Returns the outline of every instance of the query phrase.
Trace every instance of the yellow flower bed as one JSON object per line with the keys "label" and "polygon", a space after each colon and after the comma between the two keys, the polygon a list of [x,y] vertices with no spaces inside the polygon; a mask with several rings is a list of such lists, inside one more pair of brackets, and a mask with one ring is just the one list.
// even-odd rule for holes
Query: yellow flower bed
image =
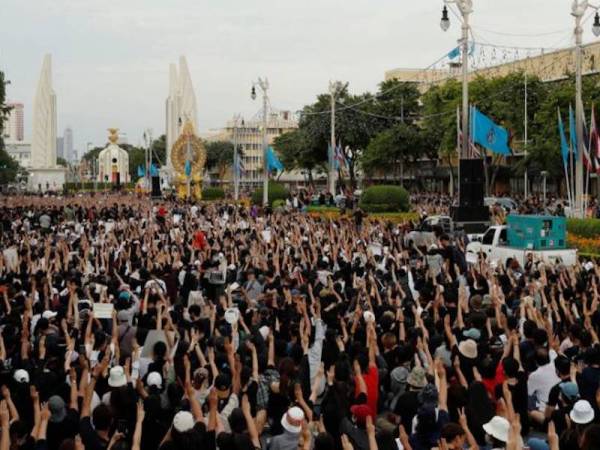
{"label": "yellow flower bed", "polygon": [[567,242],[569,246],[574,247],[578,249],[580,253],[588,255],[600,255],[600,236],[596,237],[585,237],[577,235],[572,233],[567,233]]}

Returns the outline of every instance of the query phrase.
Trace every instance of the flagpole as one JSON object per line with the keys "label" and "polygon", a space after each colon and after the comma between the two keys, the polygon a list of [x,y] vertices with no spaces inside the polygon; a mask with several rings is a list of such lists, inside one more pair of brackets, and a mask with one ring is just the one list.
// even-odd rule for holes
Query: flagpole
{"label": "flagpole", "polygon": [[570,208],[573,213],[578,205],[575,205],[571,202],[574,200],[575,190],[575,185],[574,162],[575,164],[574,157],[574,153],[575,149],[574,149],[572,144],[573,140],[571,133],[576,132],[576,130],[572,130],[572,123],[571,119],[572,115],[572,107],[570,104],[569,109],[569,129],[570,133],[569,140],[569,146],[570,150],[569,159],[570,163],[571,185],[571,197]]}
{"label": "flagpole", "polygon": [[[588,145],[586,150],[587,154],[588,164],[588,168],[584,167],[584,170],[587,169],[587,174],[585,180],[585,186],[583,204],[583,210],[582,214],[585,219],[588,203],[588,199],[590,179],[591,170],[590,169],[593,165],[591,154],[592,129],[590,125],[589,134]],[[585,111],[584,113],[584,121],[585,119]],[[583,154],[581,158],[585,157]]]}
{"label": "flagpole", "polygon": [[[569,205],[572,205],[572,201],[571,192],[571,181],[569,177],[567,166],[567,161],[564,157],[563,152],[562,154],[563,141],[567,141],[564,138],[564,125],[562,125],[562,119],[560,113],[560,108],[557,107],[557,114],[560,128],[561,136],[561,158],[563,161],[563,166],[565,174],[566,185],[567,193],[567,200],[569,203]],[[570,144],[569,146],[569,152],[570,150]],[[547,207],[544,205],[544,209]]]}

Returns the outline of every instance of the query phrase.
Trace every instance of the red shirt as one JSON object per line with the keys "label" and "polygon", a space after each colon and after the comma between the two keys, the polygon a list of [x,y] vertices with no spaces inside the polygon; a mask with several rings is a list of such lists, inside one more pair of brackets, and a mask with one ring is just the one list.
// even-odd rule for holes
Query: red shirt
{"label": "red shirt", "polygon": [[[378,370],[376,366],[370,366],[368,371],[366,374],[362,374],[364,380],[367,388],[367,403],[371,410],[374,416],[377,414],[378,409],[378,405],[379,379]],[[360,393],[358,383],[356,383],[355,390],[355,396],[358,396]]]}
{"label": "red shirt", "polygon": [[501,385],[504,382],[505,378],[502,361],[496,367],[495,377],[491,379],[482,378],[482,383],[485,387],[487,392],[491,399],[495,399],[495,390],[497,385]]}
{"label": "red shirt", "polygon": [[194,235],[194,239],[192,245],[194,249],[198,249],[201,250],[205,248],[206,243],[206,239],[204,233],[201,231],[197,231]]}

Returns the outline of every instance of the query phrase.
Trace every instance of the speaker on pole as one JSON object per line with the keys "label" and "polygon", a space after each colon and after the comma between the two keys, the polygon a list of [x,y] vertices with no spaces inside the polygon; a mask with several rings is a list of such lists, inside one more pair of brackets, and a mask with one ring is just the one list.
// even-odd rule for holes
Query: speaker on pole
{"label": "speaker on pole", "polygon": [[484,205],[485,177],[483,161],[480,157],[475,159],[461,159],[459,162],[459,206],[451,208],[451,215],[456,226],[461,227],[468,233],[477,233],[485,231],[489,223],[489,209]]}
{"label": "speaker on pole", "polygon": [[160,177],[158,176],[152,176],[151,179],[152,180],[151,185],[152,187],[151,196],[155,198],[157,197],[161,197],[162,195],[160,185]]}
{"label": "speaker on pole", "polygon": [[459,205],[467,207],[480,207],[484,205],[485,178],[483,160],[478,158],[479,159],[460,159],[460,178],[459,183],[460,187],[459,194],[460,192]]}

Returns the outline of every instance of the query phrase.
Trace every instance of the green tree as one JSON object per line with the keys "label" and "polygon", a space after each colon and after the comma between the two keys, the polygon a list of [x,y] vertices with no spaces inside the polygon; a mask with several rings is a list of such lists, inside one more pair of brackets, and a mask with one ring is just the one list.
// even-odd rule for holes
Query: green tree
{"label": "green tree", "polygon": [[162,133],[158,138],[153,140],[151,145],[152,153],[152,161],[161,165],[166,165],[166,135]]}
{"label": "green tree", "polygon": [[228,141],[216,141],[205,143],[206,153],[207,156],[206,161],[206,168],[210,171],[217,171],[219,179],[223,179],[228,168],[233,165],[234,148],[232,143]]}
{"label": "green tree", "polygon": [[371,175],[378,171],[382,172],[386,180],[389,174],[394,180],[399,178],[403,181],[404,167],[406,163],[422,154],[423,142],[423,136],[421,130],[415,126],[404,123],[400,123],[379,133],[371,140],[361,158],[361,164],[367,175]]}
{"label": "green tree", "polygon": [[403,82],[396,80],[386,80],[380,84],[375,100],[366,112],[380,115],[382,120],[380,127],[386,127],[390,125],[389,120],[383,117],[388,117],[406,124],[413,124],[418,120],[421,109],[420,101],[421,95],[415,83]]}
{"label": "green tree", "polygon": [[65,167],[68,167],[68,163],[65,159],[61,157],[57,157],[57,165]]}
{"label": "green tree", "polygon": [[0,184],[6,184],[12,182],[14,182],[20,169],[19,163],[11,157],[5,149],[4,142],[2,136],[3,136],[4,118],[10,112],[10,107],[5,105],[5,87],[7,83],[5,79],[4,73],[0,70]]}
{"label": "green tree", "polygon": [[274,149],[280,157],[283,165],[286,170],[298,169],[307,171],[310,185],[314,185],[313,174],[313,170],[326,170],[327,159],[323,157],[322,150],[311,146],[315,143],[308,137],[306,129],[300,128],[298,129],[284,133],[275,138],[273,145]]}
{"label": "green tree", "polygon": [[[356,169],[361,155],[373,136],[383,129],[381,118],[374,116],[373,102],[374,98],[372,94],[350,95],[346,87],[337,95],[336,108],[336,135],[342,146],[342,151],[347,162],[351,186],[356,186]],[[330,142],[331,118],[330,111],[331,103],[329,94],[320,94],[315,103],[304,107],[298,127],[305,132],[308,148],[314,153],[311,160],[320,161],[326,164],[328,159],[328,146]]]}

